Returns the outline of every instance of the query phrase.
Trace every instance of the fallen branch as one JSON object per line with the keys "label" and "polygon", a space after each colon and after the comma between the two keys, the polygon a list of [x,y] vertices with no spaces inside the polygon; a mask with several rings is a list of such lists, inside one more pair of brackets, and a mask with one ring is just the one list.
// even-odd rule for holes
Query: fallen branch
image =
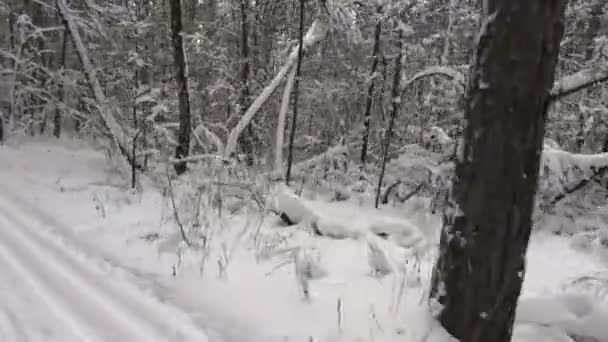
{"label": "fallen branch", "polygon": [[[417,187],[402,197],[397,195],[396,196],[401,203],[405,203],[415,195],[419,193],[423,188],[425,183],[421,183],[416,186]],[[389,186],[385,192],[385,193],[381,202],[383,204],[388,204],[388,199],[390,195],[390,193],[394,191],[397,187],[398,185],[402,184],[401,180],[398,180],[398,181]]]}
{"label": "fallen branch", "polygon": [[571,75],[566,76],[555,82],[554,86],[551,92],[551,101],[554,101],[582,90],[596,85],[600,83],[608,81],[608,67],[603,66],[593,69],[588,69],[582,70]]}
{"label": "fallen branch", "polygon": [[387,188],[383,196],[382,202],[380,203],[384,204],[388,204],[388,198],[391,192],[397,188],[400,184],[402,184],[401,180],[397,180],[396,182],[387,187]]}
{"label": "fallen branch", "polygon": [[564,191],[559,194],[552,199],[549,203],[550,207],[554,207],[558,203],[569,195],[573,194],[583,188],[592,181],[602,177],[608,170],[608,166],[605,166],[597,168],[592,168],[593,174],[589,177],[583,179],[573,186],[569,188],[564,189]]}

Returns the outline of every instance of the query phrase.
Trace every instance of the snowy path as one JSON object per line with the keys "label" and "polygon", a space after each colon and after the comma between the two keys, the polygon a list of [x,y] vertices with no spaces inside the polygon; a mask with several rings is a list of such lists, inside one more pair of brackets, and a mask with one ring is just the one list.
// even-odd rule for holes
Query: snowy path
{"label": "snowy path", "polygon": [[[47,312],[46,323],[48,327],[38,335],[49,334],[40,340],[48,341],[55,334],[64,334],[56,340],[69,341],[207,341],[207,337],[184,315],[144,294],[133,285],[126,281],[109,276],[105,270],[95,263],[88,263],[79,256],[77,250],[70,250],[57,236],[53,236],[52,223],[44,223],[42,219],[29,212],[28,208],[16,205],[11,201],[0,197],[0,268],[2,279],[18,285],[7,289],[1,287],[0,299],[19,296],[32,302],[31,311],[42,314],[40,309]],[[16,316],[20,311],[3,300],[0,306],[0,335],[0,340],[9,342],[27,340],[21,322]],[[13,304],[25,305],[17,300],[12,300]],[[56,331],[47,331],[51,328]]]}

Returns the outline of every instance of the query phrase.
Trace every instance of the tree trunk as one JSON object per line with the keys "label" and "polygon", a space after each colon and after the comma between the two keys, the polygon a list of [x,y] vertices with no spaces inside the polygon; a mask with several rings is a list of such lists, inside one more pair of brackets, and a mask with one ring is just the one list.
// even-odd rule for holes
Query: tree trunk
{"label": "tree trunk", "polygon": [[[70,38],[69,35],[70,35],[67,29],[63,34],[62,50],[61,50],[59,58],[59,67],[62,71],[61,75],[61,79],[58,84],[58,93],[57,97],[59,101],[65,102],[64,80],[63,80],[66,61],[67,53],[68,42]],[[55,110],[55,114],[53,120],[53,136],[60,139],[61,133],[61,120],[62,122],[61,110],[59,106],[56,106]]]}
{"label": "tree trunk", "polygon": [[[177,160],[187,157],[189,153],[191,130],[191,121],[189,96],[187,74],[187,67],[182,35],[182,17],[181,0],[170,0],[171,34],[173,44],[174,52],[175,76],[178,88],[179,118],[178,144],[176,148],[175,157]],[[174,166],[178,175],[183,174],[187,169],[187,162],[177,162]]]}
{"label": "tree trunk", "polygon": [[290,73],[287,80],[282,98],[277,125],[276,134],[274,167],[275,171],[281,171],[283,167],[283,153],[284,137],[286,126],[286,119],[293,86],[295,81],[296,69],[294,68]]}
{"label": "tree trunk", "polygon": [[368,149],[371,120],[371,111],[373,100],[375,81],[379,59],[380,41],[382,22],[380,18],[379,18],[375,28],[373,52],[372,53],[372,65],[370,75],[370,84],[368,89],[364,117],[364,130],[362,140],[361,156],[360,160],[362,164],[365,164],[367,160]]}
{"label": "tree trunk", "polygon": [[[241,73],[241,105],[242,115],[244,115],[250,103],[249,76],[250,72],[249,41],[248,12],[249,8],[247,2],[250,0],[240,0],[241,18],[241,41],[240,43],[242,64]],[[250,122],[247,127],[247,133],[240,141],[241,149],[246,156],[246,162],[248,166],[252,166],[254,161],[253,150],[253,127]]]}
{"label": "tree trunk", "polygon": [[289,185],[291,174],[293,158],[293,146],[297,127],[298,107],[299,87],[301,72],[301,65],[303,53],[304,18],[305,16],[305,0],[300,0],[300,8],[299,43],[295,79],[293,92],[294,96],[293,112],[288,151],[288,156],[286,178],[286,184]]}
{"label": "tree trunk", "polygon": [[543,1],[517,0],[487,0],[484,4],[484,18],[474,59],[465,104],[465,120],[464,145],[457,158],[455,174],[442,228],[439,258],[433,274],[431,300],[441,303],[438,318],[447,331],[462,342],[510,342],[516,306],[525,272],[525,256],[531,231],[535,192],[537,185],[545,122],[563,28],[565,0]]}
{"label": "tree trunk", "polygon": [[381,189],[384,178],[388,156],[388,152],[390,147],[390,143],[395,122],[400,108],[401,98],[401,84],[400,86],[402,64],[401,60],[403,56],[402,54],[403,46],[403,30],[400,28],[397,43],[398,54],[395,63],[395,68],[393,76],[393,81],[391,93],[391,114],[388,128],[385,134],[385,141],[383,153],[383,157],[375,201],[375,208],[378,208],[379,204]]}

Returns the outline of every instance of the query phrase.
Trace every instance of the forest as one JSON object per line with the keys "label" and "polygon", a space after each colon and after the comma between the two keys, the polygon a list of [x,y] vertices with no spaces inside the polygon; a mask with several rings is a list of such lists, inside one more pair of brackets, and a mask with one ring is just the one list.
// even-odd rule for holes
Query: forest
{"label": "forest", "polygon": [[[608,342],[608,123],[608,0],[0,0],[0,273],[9,275],[0,289],[0,341],[209,341]],[[33,302],[45,303],[29,316]]]}

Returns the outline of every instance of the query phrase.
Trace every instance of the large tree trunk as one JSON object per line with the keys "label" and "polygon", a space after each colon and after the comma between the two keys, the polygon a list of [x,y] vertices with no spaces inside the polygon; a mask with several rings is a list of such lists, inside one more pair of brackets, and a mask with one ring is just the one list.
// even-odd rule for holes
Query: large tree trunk
{"label": "large tree trunk", "polygon": [[[372,63],[370,80],[370,84],[368,88],[364,118],[364,130],[362,140],[362,147],[360,160],[362,164],[366,163],[367,159],[371,120],[371,111],[373,100],[375,81],[379,59],[380,43],[382,21],[379,17],[376,25],[374,36],[374,43],[372,55]],[[380,16],[380,13],[377,14]]]}
{"label": "large tree trunk", "polygon": [[560,41],[562,37],[565,0],[540,1],[522,0],[486,0],[484,4],[484,19],[473,64],[465,104],[465,121],[464,144],[457,158],[455,176],[442,228],[439,258],[433,274],[431,301],[437,300],[442,306],[438,318],[447,331],[462,342],[510,342],[516,306],[525,272],[525,257],[531,229],[534,195],[536,191],[547,107],[550,102],[550,92],[553,82]]}
{"label": "large tree trunk", "polygon": [[[182,19],[181,0],[170,0],[171,34],[173,43],[174,53],[174,62],[176,70],[175,76],[178,88],[179,118],[178,144],[176,148],[175,157],[177,160],[187,157],[189,153],[191,130],[191,120],[189,94],[187,76],[187,67],[182,35]],[[183,174],[187,169],[187,162],[176,162],[175,167],[177,174]]]}

